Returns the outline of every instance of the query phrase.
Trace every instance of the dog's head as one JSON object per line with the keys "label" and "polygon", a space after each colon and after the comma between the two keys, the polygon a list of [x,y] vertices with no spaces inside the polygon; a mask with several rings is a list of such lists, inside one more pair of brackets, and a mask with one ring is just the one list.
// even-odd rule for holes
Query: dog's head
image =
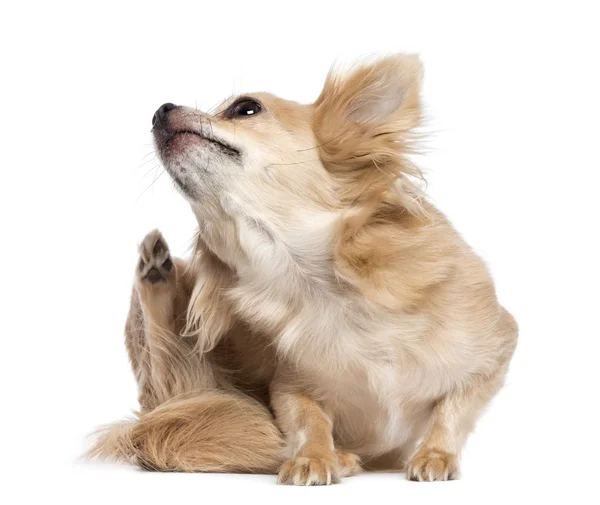
{"label": "dog's head", "polygon": [[411,132],[419,123],[421,114],[419,96],[422,68],[417,57],[410,55],[394,55],[358,66],[344,75],[330,71],[321,94],[314,104],[305,105],[281,99],[266,93],[251,93],[227,100],[213,114],[165,103],[153,117],[153,132],[158,153],[164,166],[194,209],[211,248],[227,247],[243,251],[251,244],[254,249],[262,244],[271,247],[280,242],[302,252],[301,248],[321,243],[344,212],[353,212],[384,198],[391,188],[406,184],[415,171],[404,155],[410,151]]}

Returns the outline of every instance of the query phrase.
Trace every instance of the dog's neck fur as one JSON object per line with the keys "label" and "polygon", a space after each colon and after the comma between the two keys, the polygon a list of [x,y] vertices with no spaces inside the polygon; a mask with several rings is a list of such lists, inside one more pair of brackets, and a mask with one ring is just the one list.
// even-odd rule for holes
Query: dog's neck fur
{"label": "dog's neck fur", "polygon": [[260,278],[263,282],[274,283],[286,278],[290,287],[294,282],[294,278],[306,288],[320,289],[324,287],[324,281],[334,278],[332,254],[333,237],[337,224],[342,219],[343,211],[330,211],[303,209],[302,214],[284,223],[268,220],[259,216],[250,216],[230,204],[213,212],[219,217],[207,214],[205,208],[194,210],[199,226],[199,237],[210,251],[228,266],[242,283]]}

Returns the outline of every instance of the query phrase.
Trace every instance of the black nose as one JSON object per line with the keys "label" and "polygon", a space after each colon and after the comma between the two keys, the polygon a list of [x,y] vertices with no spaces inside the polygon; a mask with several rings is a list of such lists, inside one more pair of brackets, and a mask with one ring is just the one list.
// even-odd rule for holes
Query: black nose
{"label": "black nose", "polygon": [[171,103],[166,103],[161,105],[158,109],[153,116],[152,121],[152,125],[155,126],[159,122],[164,122],[167,116],[168,112],[177,107],[177,106]]}

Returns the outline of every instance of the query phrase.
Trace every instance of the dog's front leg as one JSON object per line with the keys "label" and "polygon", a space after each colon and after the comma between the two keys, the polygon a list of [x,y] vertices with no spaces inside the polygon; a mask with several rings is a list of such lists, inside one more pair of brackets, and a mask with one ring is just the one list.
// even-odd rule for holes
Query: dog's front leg
{"label": "dog's front leg", "polygon": [[340,481],[340,469],[334,447],[332,431],[332,419],[324,411],[318,403],[304,394],[295,391],[291,386],[275,380],[271,387],[271,402],[279,428],[285,436],[291,452],[291,459],[284,463],[279,472],[278,482],[282,484],[307,485],[326,485]]}
{"label": "dog's front leg", "polygon": [[286,381],[280,373],[271,384],[271,405],[274,411],[278,426],[286,438],[290,453],[290,459],[283,464],[279,472],[278,482],[282,484],[305,485],[327,485],[338,482],[342,478],[361,472],[360,458],[355,454],[334,448],[333,431],[333,414],[325,411],[322,406],[290,381]]}

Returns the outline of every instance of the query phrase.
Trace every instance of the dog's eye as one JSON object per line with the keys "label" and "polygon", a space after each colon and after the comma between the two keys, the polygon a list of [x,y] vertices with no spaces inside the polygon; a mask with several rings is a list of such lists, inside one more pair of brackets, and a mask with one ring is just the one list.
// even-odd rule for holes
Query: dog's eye
{"label": "dog's eye", "polygon": [[256,101],[251,99],[246,98],[240,100],[236,102],[227,109],[226,115],[231,118],[236,117],[243,117],[252,116],[257,114],[263,109],[260,103]]}

